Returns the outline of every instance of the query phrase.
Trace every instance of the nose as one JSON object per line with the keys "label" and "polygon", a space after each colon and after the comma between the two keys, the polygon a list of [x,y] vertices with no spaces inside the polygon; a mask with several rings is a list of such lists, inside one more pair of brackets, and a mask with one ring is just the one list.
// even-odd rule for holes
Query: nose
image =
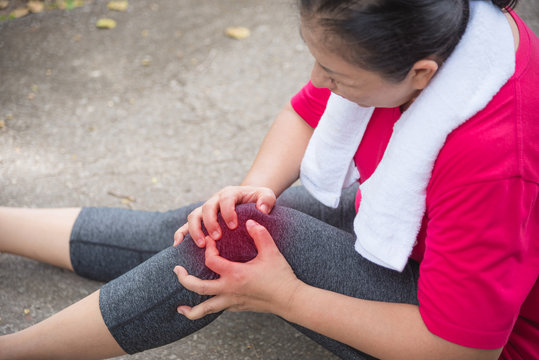
{"label": "nose", "polygon": [[331,90],[334,86],[334,84],[326,72],[318,63],[319,62],[315,62],[311,73],[311,77],[310,79],[312,84],[317,88],[327,88]]}

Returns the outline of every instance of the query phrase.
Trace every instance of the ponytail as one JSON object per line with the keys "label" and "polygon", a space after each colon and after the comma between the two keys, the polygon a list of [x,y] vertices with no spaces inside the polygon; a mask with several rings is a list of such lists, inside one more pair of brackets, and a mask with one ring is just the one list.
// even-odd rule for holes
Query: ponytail
{"label": "ponytail", "polygon": [[518,2],[518,0],[492,0],[492,1],[494,4],[495,5],[502,9],[514,9],[516,6]]}

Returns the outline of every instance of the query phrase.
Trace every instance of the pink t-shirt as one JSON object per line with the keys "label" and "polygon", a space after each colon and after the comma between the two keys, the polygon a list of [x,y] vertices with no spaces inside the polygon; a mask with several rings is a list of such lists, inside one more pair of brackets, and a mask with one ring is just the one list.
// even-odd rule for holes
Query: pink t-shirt
{"label": "pink t-shirt", "polygon": [[[435,163],[427,191],[425,214],[412,258],[420,262],[420,272],[418,296],[423,320],[431,332],[449,341],[468,347],[490,349],[504,347],[500,359],[539,359],[539,203],[539,40],[517,15],[513,14],[519,28],[520,42],[516,57],[516,72],[486,107],[450,134]],[[382,157],[392,133],[393,126],[401,115],[398,108],[376,108],[354,158],[363,182],[372,174]],[[310,82],[290,100],[296,112],[311,126],[316,126],[324,110],[330,94],[329,89],[317,89]]]}

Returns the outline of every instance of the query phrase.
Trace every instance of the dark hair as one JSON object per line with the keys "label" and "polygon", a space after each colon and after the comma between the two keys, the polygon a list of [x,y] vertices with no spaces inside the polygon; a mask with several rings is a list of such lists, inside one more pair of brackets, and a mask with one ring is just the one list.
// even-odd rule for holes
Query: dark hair
{"label": "dark hair", "polygon": [[[387,79],[398,82],[405,78],[415,62],[425,58],[431,58],[441,65],[449,56],[457,45],[465,30],[469,19],[469,0],[303,0],[299,0],[300,11],[303,21],[308,25],[321,26],[326,38],[325,46],[329,49],[340,51],[344,59],[368,70],[377,72]],[[495,5],[503,9],[513,8],[519,0],[491,0]]]}

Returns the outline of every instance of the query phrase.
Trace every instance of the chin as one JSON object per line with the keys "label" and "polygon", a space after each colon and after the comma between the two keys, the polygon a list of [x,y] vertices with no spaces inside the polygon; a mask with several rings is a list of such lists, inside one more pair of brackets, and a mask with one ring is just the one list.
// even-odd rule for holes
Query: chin
{"label": "chin", "polygon": [[361,101],[357,101],[349,100],[351,101],[362,107],[367,107],[386,108],[394,108],[399,106],[401,106],[393,103],[376,103]]}
{"label": "chin", "polygon": [[337,93],[334,94],[341,96],[347,100],[352,102],[362,107],[370,107],[377,106],[372,104],[361,100],[355,99],[350,98]]}
{"label": "chin", "polygon": [[375,105],[365,103],[361,102],[354,101],[354,103],[355,103],[360,106],[363,107],[375,107]]}

